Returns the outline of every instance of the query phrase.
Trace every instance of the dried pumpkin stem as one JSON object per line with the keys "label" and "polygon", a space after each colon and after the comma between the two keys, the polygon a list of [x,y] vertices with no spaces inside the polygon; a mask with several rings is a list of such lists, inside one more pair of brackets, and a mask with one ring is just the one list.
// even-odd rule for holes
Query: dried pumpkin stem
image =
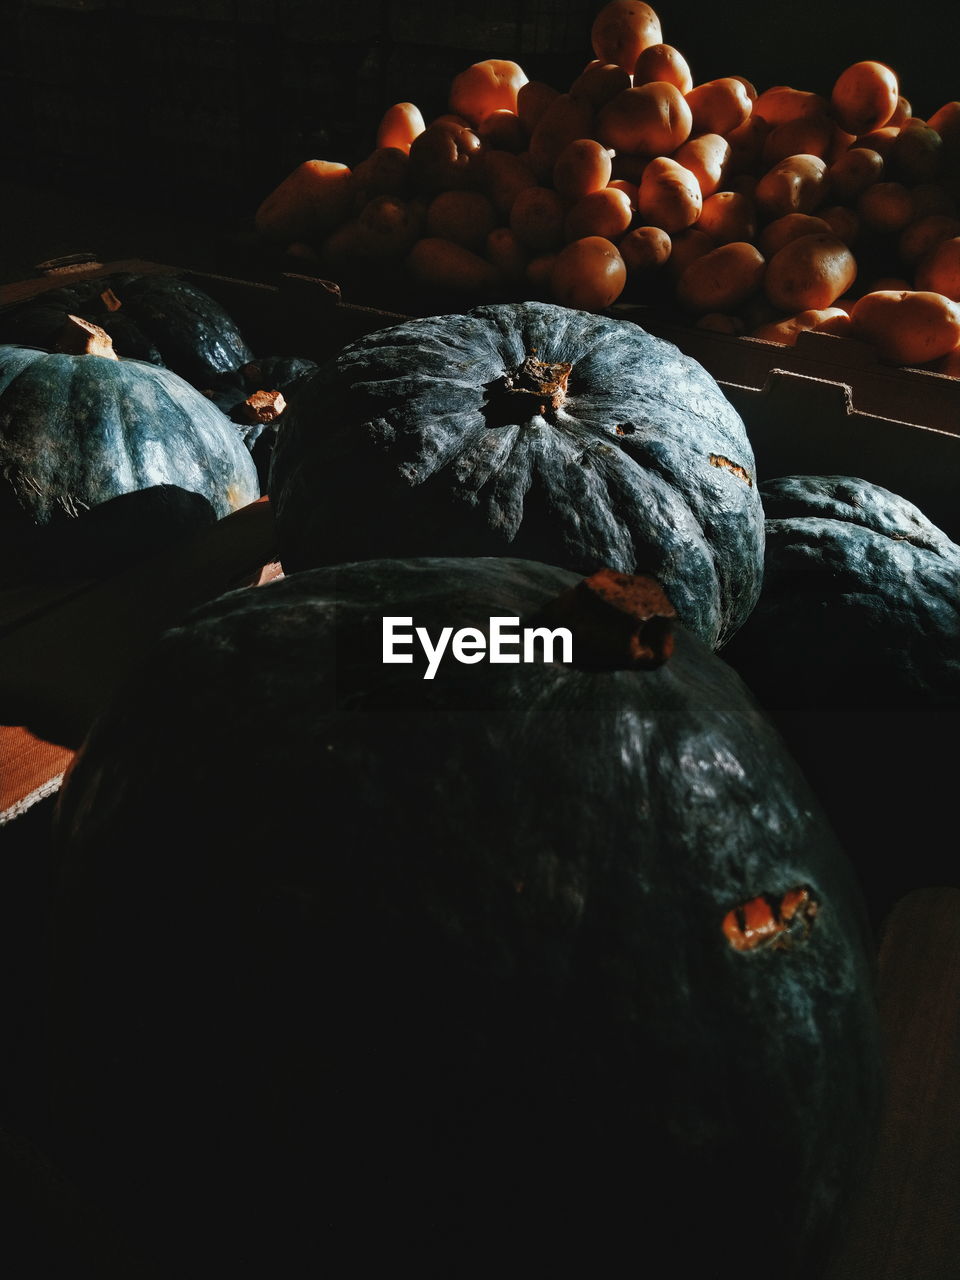
{"label": "dried pumpkin stem", "polygon": [[257,390],[244,401],[242,415],[245,421],[252,424],[272,422],[281,415],[287,405],[281,392],[275,391]]}
{"label": "dried pumpkin stem", "polygon": [[674,647],[673,623],[677,614],[658,581],[650,575],[628,575],[609,569],[601,569],[551,601],[538,614],[536,622],[554,628],[562,626],[570,629],[573,640],[573,665],[583,669],[610,670],[657,667],[669,659]]}
{"label": "dried pumpkin stem", "polygon": [[93,355],[115,360],[120,359],[114,350],[111,337],[104,329],[80,317],[70,314],[56,337],[53,349],[56,353]]}

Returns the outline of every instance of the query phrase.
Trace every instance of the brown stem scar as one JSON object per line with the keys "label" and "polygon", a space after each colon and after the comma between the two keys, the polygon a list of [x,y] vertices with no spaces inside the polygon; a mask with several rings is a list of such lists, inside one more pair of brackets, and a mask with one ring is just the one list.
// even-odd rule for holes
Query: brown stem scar
{"label": "brown stem scar", "polygon": [[571,631],[573,646],[573,666],[584,669],[605,670],[649,669],[662,665],[672,654],[675,642],[673,627],[676,611],[657,580],[650,575],[629,575],[605,568],[586,578],[548,603],[538,614],[536,622],[554,627],[565,627]]}
{"label": "brown stem scar", "polygon": [[720,455],[716,454],[709,454],[709,461],[711,465],[730,471],[739,478],[743,480],[751,487],[753,486],[753,481],[751,476],[743,467]]}

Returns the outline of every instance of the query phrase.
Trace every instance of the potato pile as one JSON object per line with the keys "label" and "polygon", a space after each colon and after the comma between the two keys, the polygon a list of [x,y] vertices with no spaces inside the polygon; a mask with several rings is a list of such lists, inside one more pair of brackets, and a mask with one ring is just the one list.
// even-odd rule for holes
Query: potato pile
{"label": "potato pile", "polygon": [[565,91],[529,78],[515,61],[488,58],[461,71],[451,83],[447,113],[427,123],[410,101],[392,105],[380,121],[374,151],[354,167],[321,159],[302,162],[261,204],[255,218],[258,233],[297,261],[349,286],[396,282],[423,295],[452,295],[471,305],[495,299],[539,298],[586,310],[604,310],[619,299],[670,305],[700,326],[792,344],[805,328],[847,334],[874,344],[884,360],[960,373],[960,102],[948,102],[926,120],[914,116],[893,69],[877,61],[860,61],[839,73],[829,97],[785,85],[758,90],[740,74],[696,84],[681,50],[663,42],[660,19],[643,0],[611,0],[596,15],[591,34],[594,57]]}

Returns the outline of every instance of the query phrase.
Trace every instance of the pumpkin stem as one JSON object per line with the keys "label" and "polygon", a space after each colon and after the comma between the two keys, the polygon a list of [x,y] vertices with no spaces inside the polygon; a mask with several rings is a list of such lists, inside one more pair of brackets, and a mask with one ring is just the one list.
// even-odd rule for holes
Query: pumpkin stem
{"label": "pumpkin stem", "polygon": [[56,353],[93,355],[115,360],[120,359],[114,350],[111,337],[104,329],[80,317],[70,314],[56,337],[53,349]]}
{"label": "pumpkin stem", "polygon": [[515,424],[527,417],[538,414],[542,416],[561,407],[566,400],[568,379],[573,364],[563,362],[551,363],[538,360],[531,352],[515,371],[506,373],[492,385],[489,406],[493,409],[496,419],[504,425]]}
{"label": "pumpkin stem", "polygon": [[677,614],[658,581],[650,575],[627,575],[604,567],[545,605],[535,621],[554,627],[563,626],[571,631],[573,642],[573,667],[598,670],[617,670],[660,667],[671,655],[674,648],[673,622]]}
{"label": "pumpkin stem", "polygon": [[271,391],[259,390],[249,396],[243,403],[242,414],[245,421],[252,424],[267,423],[272,422],[281,415],[287,405],[281,391]]}

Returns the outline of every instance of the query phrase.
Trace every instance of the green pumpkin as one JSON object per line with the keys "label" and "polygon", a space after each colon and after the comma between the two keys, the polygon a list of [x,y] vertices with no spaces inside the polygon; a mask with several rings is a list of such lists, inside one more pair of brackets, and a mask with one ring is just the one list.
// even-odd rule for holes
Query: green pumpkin
{"label": "green pumpkin", "polygon": [[13,535],[71,517],[125,493],[169,484],[206,498],[219,518],[259,497],[256,469],[234,425],[212,404],[172,371],[137,361],[110,359],[95,355],[50,354],[33,348],[0,346],[0,528]]}
{"label": "green pumpkin", "polygon": [[348,346],[300,388],[279,429],[269,483],[283,562],[288,570],[383,556],[458,555],[513,555],[588,573],[599,567],[657,574],[686,625],[714,648],[724,643],[749,614],[759,593],[763,559],[763,512],[755,484],[753,453],[742,421],[703,366],[632,323],[542,303],[516,303],[410,321],[375,332]]}
{"label": "green pumpkin", "polygon": [[[414,1273],[421,1277],[611,1276],[669,1252],[676,1275],[717,1275],[743,1240],[784,1277],[814,1276],[859,1175],[877,1111],[878,1054],[868,941],[855,882],[802,776],[734,672],[684,629],[664,635],[669,605],[639,627],[566,570],[512,559],[372,561],[298,573],[270,586],[225,595],[167,634],[92,731],[62,792],[57,831],[60,865],[52,1021],[58,1148],[66,1166],[179,1276]],[[442,627],[490,629],[491,616],[572,626],[573,661],[439,665],[383,663],[382,616],[409,616],[435,638]]]}
{"label": "green pumpkin", "polygon": [[235,321],[216,300],[188,280],[165,274],[115,273],[45,292],[4,312],[0,318],[0,341],[16,345],[35,345],[47,349],[55,345],[58,333],[69,315],[78,315],[109,332],[118,355],[164,365],[201,389],[254,358]]}

